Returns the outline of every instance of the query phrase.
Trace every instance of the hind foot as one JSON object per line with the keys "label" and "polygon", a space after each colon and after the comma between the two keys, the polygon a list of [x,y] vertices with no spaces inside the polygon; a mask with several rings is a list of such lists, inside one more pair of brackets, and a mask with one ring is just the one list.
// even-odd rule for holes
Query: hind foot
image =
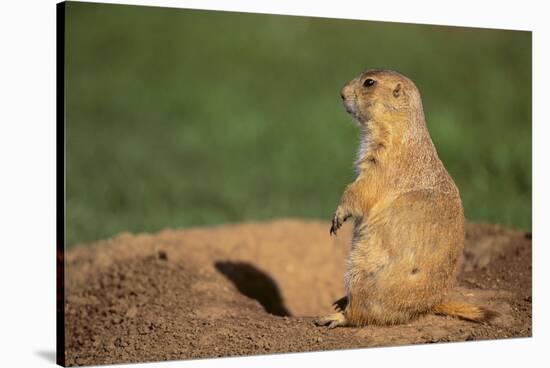
{"label": "hind foot", "polygon": [[343,313],[339,312],[340,313],[335,313],[330,315],[318,318],[314,323],[318,326],[326,326],[331,329],[339,326],[343,326],[342,327],[347,325],[347,320]]}

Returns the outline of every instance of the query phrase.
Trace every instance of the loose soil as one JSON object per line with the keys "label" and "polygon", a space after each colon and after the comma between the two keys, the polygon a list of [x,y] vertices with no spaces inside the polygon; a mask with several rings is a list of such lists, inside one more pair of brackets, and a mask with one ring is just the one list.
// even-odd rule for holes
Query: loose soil
{"label": "loose soil", "polygon": [[183,230],[165,230],[156,234],[122,234],[89,246],[78,246],[66,252],[66,308],[66,364],[70,366],[250,355],[458,341],[466,341],[531,336],[531,235],[490,224],[468,224],[464,260],[454,293],[456,297],[485,306],[498,312],[499,316],[490,323],[478,324],[449,317],[426,315],[404,325],[330,329],[314,326],[314,317],[333,312],[332,303],[344,295],[343,276],[351,236],[350,225],[344,225],[337,237],[329,237],[329,223],[303,220],[280,220],[266,223],[249,223]]}

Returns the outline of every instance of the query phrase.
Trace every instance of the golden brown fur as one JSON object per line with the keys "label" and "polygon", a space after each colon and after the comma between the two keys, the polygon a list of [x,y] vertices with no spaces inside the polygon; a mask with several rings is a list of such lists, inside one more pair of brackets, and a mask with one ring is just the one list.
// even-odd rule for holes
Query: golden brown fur
{"label": "golden brown fur", "polygon": [[349,82],[342,90],[341,95],[347,110],[361,129],[361,141],[358,158],[356,162],[357,176],[354,182],[347,186],[334,215],[331,233],[335,233],[347,218],[354,219],[353,239],[345,277],[347,296],[339,301],[340,312],[319,319],[316,323],[330,327],[402,323],[427,312],[452,315],[476,321],[484,320],[492,315],[479,307],[443,301],[453,283],[464,241],[464,220],[463,209],[458,189],[439,159],[427,129],[419,91],[411,80],[396,72],[387,70],[370,70]]}

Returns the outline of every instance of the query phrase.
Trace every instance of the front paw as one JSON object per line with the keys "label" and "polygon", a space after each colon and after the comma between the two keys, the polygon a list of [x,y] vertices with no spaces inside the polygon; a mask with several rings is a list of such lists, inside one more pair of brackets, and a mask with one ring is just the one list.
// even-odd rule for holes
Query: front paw
{"label": "front paw", "polygon": [[346,220],[346,219],[350,217],[351,216],[343,214],[341,210],[339,209],[338,209],[333,217],[330,232],[331,235],[336,235],[337,230],[339,229]]}
{"label": "front paw", "polygon": [[343,297],[335,301],[333,304],[334,309],[338,312],[343,312],[346,308],[348,304],[348,298],[347,296],[343,296]]}
{"label": "front paw", "polygon": [[338,216],[336,214],[333,216],[332,223],[330,230],[330,235],[336,235],[337,230],[341,227],[343,223],[343,219],[342,219]]}

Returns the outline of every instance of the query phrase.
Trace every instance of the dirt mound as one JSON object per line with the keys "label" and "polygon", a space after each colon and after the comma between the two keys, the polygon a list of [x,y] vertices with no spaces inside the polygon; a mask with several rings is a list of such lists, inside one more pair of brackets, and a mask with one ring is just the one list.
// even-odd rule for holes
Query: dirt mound
{"label": "dirt mound", "polygon": [[314,316],[332,312],[331,304],[344,294],[343,282],[344,264],[350,241],[350,225],[345,225],[336,238],[328,236],[329,223],[288,219],[265,223],[251,223],[184,230],[166,230],[154,235],[124,233],[89,247],[76,247],[66,253],[66,365],[84,365],[307,351],[379,346],[531,336],[531,235],[488,224],[468,224],[465,256],[455,294],[461,298],[479,303],[499,312],[500,316],[489,324],[477,324],[448,317],[426,315],[408,324],[388,327],[342,328],[331,330],[313,325]]}

